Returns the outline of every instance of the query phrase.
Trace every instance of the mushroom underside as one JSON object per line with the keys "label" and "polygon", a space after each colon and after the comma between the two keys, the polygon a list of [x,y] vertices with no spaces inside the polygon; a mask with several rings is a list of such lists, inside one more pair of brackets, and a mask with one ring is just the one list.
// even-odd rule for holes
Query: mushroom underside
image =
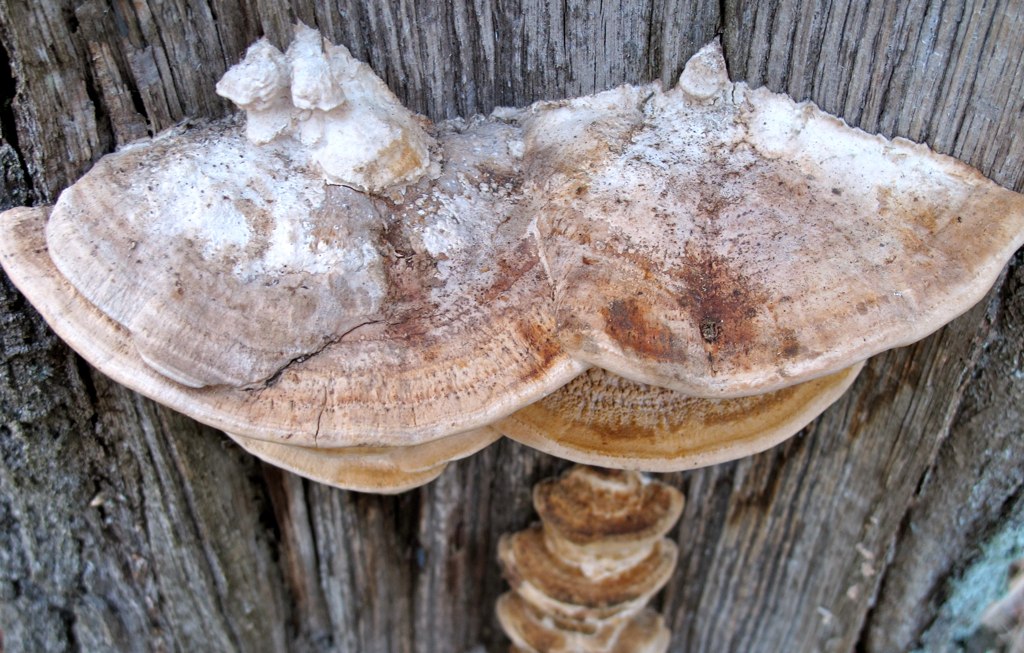
{"label": "mushroom underside", "polygon": [[852,384],[863,367],[863,362],[831,375],[760,395],[729,399],[696,398],[670,389],[633,382],[596,367],[592,368],[549,396],[497,422],[495,428],[507,437],[546,453],[580,463],[612,468],[656,472],[680,471],[725,462],[764,451],[796,434],[837,400]]}
{"label": "mushroom underside", "polygon": [[502,436],[489,426],[409,447],[357,447],[326,449],[264,441],[228,433],[226,434],[248,452],[269,463],[315,481],[343,489],[382,494],[392,494],[406,491],[423,485],[437,478],[450,462],[464,458],[488,446]]}

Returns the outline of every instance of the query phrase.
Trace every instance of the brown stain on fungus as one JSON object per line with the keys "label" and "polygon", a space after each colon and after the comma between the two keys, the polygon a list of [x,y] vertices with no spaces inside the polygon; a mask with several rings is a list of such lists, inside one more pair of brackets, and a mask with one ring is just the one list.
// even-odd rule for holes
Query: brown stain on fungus
{"label": "brown stain on fungus", "polygon": [[[754,345],[764,340],[765,336],[756,325],[757,318],[770,304],[770,293],[734,267],[731,261],[719,255],[688,246],[686,253],[677,269],[685,290],[679,295],[678,305],[689,317],[689,322],[694,324],[708,354],[717,357],[726,356],[738,363],[752,351]],[[780,347],[792,351],[794,343],[787,343]]]}
{"label": "brown stain on fungus", "polygon": [[539,255],[534,244],[528,240],[523,240],[512,251],[510,255],[500,258],[497,262],[498,269],[495,280],[480,296],[480,300],[488,303],[507,292],[537,265],[539,261]]}
{"label": "brown stain on fungus", "polygon": [[553,325],[531,321],[519,321],[515,323],[517,338],[527,346],[533,357],[533,364],[526,367],[520,381],[527,383],[534,383],[541,379],[550,367],[559,357],[564,356],[564,352],[554,333]]}
{"label": "brown stain on fungus", "polygon": [[669,329],[649,315],[646,305],[633,298],[614,300],[602,310],[607,335],[625,348],[656,358],[669,358],[673,351],[674,337]]}
{"label": "brown stain on fungus", "polygon": [[780,352],[782,356],[788,359],[795,358],[805,350],[801,344],[794,329],[780,329]]}
{"label": "brown stain on fungus", "polygon": [[940,229],[940,221],[942,217],[940,210],[936,206],[930,205],[919,207],[916,205],[906,212],[914,218],[916,222],[924,228],[929,236],[933,236]]}

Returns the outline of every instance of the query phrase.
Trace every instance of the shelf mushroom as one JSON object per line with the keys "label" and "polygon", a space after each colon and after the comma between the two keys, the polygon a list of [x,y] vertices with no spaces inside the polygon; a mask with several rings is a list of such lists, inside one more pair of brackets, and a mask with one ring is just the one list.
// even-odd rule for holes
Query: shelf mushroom
{"label": "shelf mushroom", "polygon": [[746,397],[726,399],[695,398],[673,390],[633,382],[596,367],[591,369],[547,397],[497,422],[495,427],[502,435],[552,455],[588,465],[653,472],[670,472],[706,466],[759,453],[793,436],[836,401],[853,383],[863,366],[861,362],[837,373],[767,393]]}
{"label": "shelf mushroom", "polygon": [[[43,230],[47,217],[48,208],[22,208],[9,211],[0,222],[0,260],[10,271],[12,281],[34,300],[36,308],[45,316],[58,335],[114,380],[167,404],[191,406],[191,410],[210,410],[205,403],[208,390],[189,388],[158,373],[144,361],[132,345],[130,335],[124,327],[103,314],[83,297],[56,269],[48,256]],[[489,427],[483,427],[411,446],[316,447],[291,444],[287,440],[273,441],[227,432],[240,446],[263,460],[316,481],[344,489],[380,493],[401,492],[431,481],[443,472],[447,462],[471,455],[499,438],[500,434]],[[13,257],[18,262],[8,267],[7,261]],[[214,413],[207,421],[217,421]]]}
{"label": "shelf mushroom", "polygon": [[501,437],[501,433],[490,427],[483,427],[421,444],[402,447],[357,447],[327,448],[305,447],[262,440],[226,433],[246,451],[281,468],[322,483],[343,489],[382,494],[400,493],[418,487],[436,479],[445,469],[448,463],[471,455],[491,444]]}
{"label": "shelf mushroom", "polygon": [[[101,370],[125,354],[175,385],[121,375],[127,385],[213,426],[242,437],[319,448],[415,446],[486,425],[558,388],[586,368],[563,353],[554,336],[550,292],[521,201],[519,129],[499,120],[454,121],[434,127],[405,110],[365,65],[353,62],[343,47],[322,46],[321,36],[300,25],[292,49],[273,58],[264,42],[253,47],[240,73],[229,72],[221,86],[253,107],[286,103],[282,84],[291,79],[292,112],[269,120],[280,132],[259,126],[255,144],[234,119],[169,134],[108,154],[61,196],[48,215],[5,217],[5,269],[57,330],[76,334],[68,342]],[[42,266],[41,255],[53,261],[47,273],[59,275],[89,310],[74,316],[25,285],[19,267]],[[102,351],[92,345],[89,322],[106,319],[118,324],[122,340]],[[386,156],[406,152],[383,167],[334,151],[349,146],[367,149],[366,138]],[[311,65],[334,71],[331,88],[295,87]],[[45,231],[45,251],[27,244],[37,238],[24,230]],[[71,330],[58,324],[71,318],[83,322]]]}
{"label": "shelf mushroom", "polygon": [[1024,243],[1024,198],[989,181],[967,165],[900,138],[890,140],[852,128],[809,103],[729,81],[720,45],[712,42],[688,61],[677,86],[665,92],[657,85],[622,87],[596,95],[533,106],[525,123],[524,166],[538,200],[537,238],[554,290],[558,339],[573,357],[632,380],[702,397],[739,397],[771,391],[842,370],[881,351],[919,341],[982,299],[1011,255]]}
{"label": "shelf mushroom", "polygon": [[[260,40],[217,86],[247,113],[246,124],[233,118],[167,132],[104,157],[50,209],[14,210],[0,216],[0,261],[12,280],[67,342],[100,370],[147,396],[229,433],[258,455],[323,481],[372,461],[418,460],[423,451],[466,455],[483,441],[469,435],[549,395],[592,366],[693,397],[728,399],[778,391],[805,381],[840,388],[843,371],[875,353],[922,338],[978,301],[1024,237],[1024,197],[998,187],[964,164],[903,140],[868,135],[807,104],[728,80],[720,48],[711,43],[689,61],[677,87],[625,86],[599,94],[434,124],[404,108],[371,69],[300,24],[286,53]],[[775,432],[728,445],[708,444],[703,464],[750,451],[782,436]],[[644,466],[666,453],[603,451],[584,459]],[[394,468],[427,479],[443,462],[427,467]],[[661,466],[685,464],[678,449]],[[412,483],[400,475],[377,489]]]}
{"label": "shelf mushroom", "polygon": [[660,616],[644,606],[668,580],[676,565],[677,549],[665,536],[681,515],[684,501],[681,492],[663,483],[642,478],[638,473],[575,466],[559,477],[544,480],[534,487],[533,501],[541,521],[527,529],[501,538],[498,555],[512,591],[499,598],[496,611],[503,628],[521,653],[663,653],[668,649],[669,633]]}

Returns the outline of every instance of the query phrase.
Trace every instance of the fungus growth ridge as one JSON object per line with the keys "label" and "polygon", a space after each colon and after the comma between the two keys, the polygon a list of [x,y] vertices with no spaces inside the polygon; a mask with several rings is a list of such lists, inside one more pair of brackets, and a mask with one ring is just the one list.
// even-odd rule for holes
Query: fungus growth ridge
{"label": "fungus growth ridge", "polygon": [[[434,124],[404,108],[370,68],[301,24],[285,53],[260,40],[216,87],[247,115],[164,133],[106,156],[51,207],[12,210],[0,217],[0,261],[12,280],[67,342],[103,372],[136,390],[234,436],[256,453],[328,482],[384,451],[397,479],[408,471],[423,479],[444,466],[439,451],[461,456],[489,438],[449,439],[491,425],[535,446],[579,460],[644,469],[676,469],[744,455],[786,437],[835,399],[867,356],[923,337],[979,301],[1024,237],[1024,197],[995,185],[966,165],[907,141],[866,134],[808,104],[729,80],[719,45],[708,44],[689,61],[676,87],[625,86],[589,96]],[[659,426],[623,436],[631,427],[612,411],[585,423],[564,410],[620,391],[629,399],[609,404],[669,412],[636,423]],[[745,401],[776,420],[760,434],[757,420],[735,418],[724,443],[700,416],[732,414],[729,404],[687,413],[689,397]],[[408,466],[430,442],[463,443],[431,449],[428,467]],[[600,368],[562,393],[552,394],[590,367]],[[324,456],[352,454],[329,465]]]}

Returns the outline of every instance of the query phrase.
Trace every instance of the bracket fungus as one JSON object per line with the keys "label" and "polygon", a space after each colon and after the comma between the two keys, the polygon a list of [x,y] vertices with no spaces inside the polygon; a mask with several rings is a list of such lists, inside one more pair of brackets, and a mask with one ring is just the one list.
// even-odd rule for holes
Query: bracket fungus
{"label": "bracket fungus", "polygon": [[635,381],[671,388],[693,396],[736,397],[770,391],[840,370],[886,349],[910,344],[939,328],[982,298],[1014,251],[1024,243],[1024,198],[989,181],[967,165],[900,138],[890,140],[855,129],[809,103],[729,81],[720,45],[712,42],[691,58],[675,88],[625,86],[592,96],[534,106],[526,125],[524,161],[544,208],[538,211],[538,241],[554,287],[559,341],[572,356]]}
{"label": "bracket fungus", "polygon": [[[876,352],[917,340],[961,313],[982,296],[1024,236],[1024,198],[995,185],[967,166],[917,144],[865,134],[808,104],[729,80],[719,45],[709,44],[689,61],[677,87],[625,86],[598,94],[435,124],[405,109],[370,68],[300,24],[286,53],[260,40],[216,87],[247,114],[165,133],[105,156],[49,208],[14,210],[0,217],[0,259],[9,276],[60,335],[92,364],[125,385],[230,434],[259,456],[338,485],[345,469],[369,469],[382,451],[395,471],[429,477],[444,461],[418,468],[420,447],[462,456],[483,440],[455,436],[488,426],[553,393],[592,366],[624,377],[614,383],[598,371],[503,424],[510,433],[560,401],[591,402],[632,381],[698,397],[727,399],[778,391],[797,398],[782,429],[734,433],[726,444],[712,442],[714,429],[681,441],[679,429],[710,421],[662,415],[670,431],[589,451],[594,428],[556,444],[550,435],[533,437],[548,451],[580,450],[575,459],[654,470],[707,464],[767,446],[823,405],[798,382],[840,389],[849,369]],[[678,408],[685,400],[647,387],[614,404]],[[779,394],[742,404],[780,411]]]}
{"label": "bracket fungus", "polygon": [[592,368],[551,395],[497,422],[495,427],[503,435],[548,454],[586,464],[618,469],[666,472],[697,468],[760,453],[794,435],[830,406],[850,387],[864,365],[859,363],[837,373],[759,395],[728,399],[697,398],[669,389],[632,382],[599,368]]}
{"label": "bracket fungus", "polygon": [[383,494],[398,493],[421,486],[437,478],[450,462],[472,455],[500,438],[502,434],[490,427],[483,427],[417,445],[402,447],[356,447],[328,448],[306,447],[256,439],[230,433],[226,434],[248,452],[277,466],[321,483],[344,489]]}
{"label": "bracket fungus", "polygon": [[[325,180],[305,143],[286,130],[262,146],[249,141],[235,121],[227,120],[183,132],[173,132],[106,156],[61,196],[48,217],[5,219],[5,265],[17,284],[21,265],[46,266],[30,259],[45,256],[89,314],[52,316],[48,303],[70,301],[27,292],[51,322],[72,319],[81,322],[69,341],[75,349],[90,350],[90,323],[110,319],[122,329],[117,348],[86,357],[103,370],[112,357],[136,352],[129,364],[172,381],[158,388],[121,376],[128,385],[214,426],[246,437],[320,447],[415,445],[485,425],[563,385],[585,368],[562,352],[554,337],[550,294],[529,228],[530,214],[522,210],[518,129],[498,120],[454,121],[431,128],[437,140],[434,162],[393,196],[364,192]],[[360,94],[376,88],[389,108],[394,99],[364,65],[356,67],[353,79],[336,80],[345,95],[353,83]],[[45,226],[46,250],[23,245]],[[351,102],[327,111],[346,115]],[[358,133],[361,121],[344,127]]]}
{"label": "bracket fungus", "polygon": [[[146,364],[132,345],[130,335],[124,327],[101,313],[80,295],[70,283],[58,273],[49,257],[42,227],[49,211],[45,208],[11,209],[0,222],[0,264],[16,257],[18,264],[8,267],[13,282],[34,300],[35,304],[61,338],[74,345],[77,352],[116,381],[170,405],[189,405],[195,410],[212,411],[202,420],[223,425],[231,414],[214,412],[217,406],[206,402],[208,390],[184,386],[161,374]],[[381,493],[401,492],[431,481],[443,471],[447,462],[465,457],[492,443],[501,435],[492,428],[483,427],[409,446],[314,447],[293,444],[286,440],[264,440],[226,430],[226,434],[246,450],[267,462],[317,481],[345,489]]]}
{"label": "bracket fungus", "polygon": [[676,564],[677,548],[665,535],[680,517],[684,501],[681,492],[662,483],[645,479],[635,472],[603,470],[576,465],[558,478],[544,480],[534,488],[533,500],[541,522],[525,530],[501,538],[498,557],[513,591],[498,598],[497,613],[503,628],[521,653],[654,653],[667,651],[670,635],[660,616],[644,606],[668,580]]}

